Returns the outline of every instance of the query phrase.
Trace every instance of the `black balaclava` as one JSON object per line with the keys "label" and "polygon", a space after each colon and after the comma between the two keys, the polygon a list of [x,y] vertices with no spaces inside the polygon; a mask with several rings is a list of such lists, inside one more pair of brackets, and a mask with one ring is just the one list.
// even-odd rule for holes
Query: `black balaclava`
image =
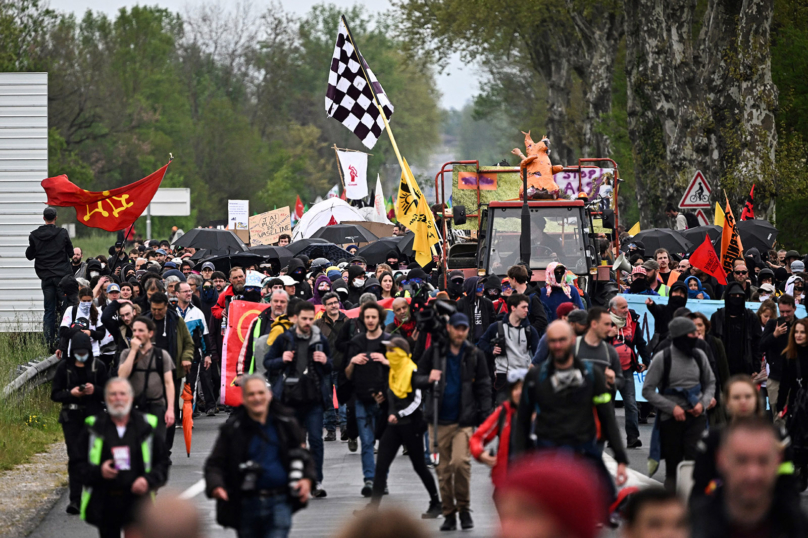
{"label": "black balaclava", "polygon": [[288,271],[287,275],[293,278],[298,283],[305,281],[306,271],[305,262],[299,258],[292,258],[289,263],[288,267]]}
{"label": "black balaclava", "polygon": [[566,267],[560,264],[555,267],[553,272],[556,280],[556,282],[559,286],[563,286],[565,283]]}
{"label": "black balaclava", "polygon": [[[668,309],[672,312],[678,309],[686,306],[688,297],[687,288],[683,282],[677,281],[671,287],[668,294],[669,298],[668,303]],[[678,297],[671,295],[675,290],[679,290],[684,292],[684,297]]]}
{"label": "black balaclava", "polygon": [[692,356],[696,343],[697,338],[685,334],[671,339],[674,346],[683,352],[687,354]]}
{"label": "black balaclava", "polygon": [[452,300],[456,300],[463,296],[464,290],[463,283],[464,285],[464,276],[462,271],[452,271],[449,275],[449,277],[446,290]]}
{"label": "black balaclava", "polygon": [[251,287],[245,287],[243,292],[240,297],[240,299],[245,301],[257,303],[261,301],[262,297],[261,293],[261,289],[250,286]]}
{"label": "black balaclava", "polygon": [[746,298],[742,285],[737,282],[731,282],[728,286],[725,293],[725,306],[727,315],[732,316],[739,316],[744,314]]}
{"label": "black balaclava", "polygon": [[[387,254],[386,259],[386,263],[391,266],[391,268],[395,270],[399,269],[399,253],[395,250],[390,250]],[[397,262],[393,263],[390,263],[389,259],[391,258],[395,258]]]}
{"label": "black balaclava", "polygon": [[648,288],[648,283],[645,277],[638,278],[634,278],[631,283],[629,290],[631,294],[639,294],[645,292]]}
{"label": "black balaclava", "polygon": [[500,278],[496,275],[490,275],[485,278],[484,285],[484,296],[489,298],[490,300],[494,301],[500,298],[501,294],[501,282]]}

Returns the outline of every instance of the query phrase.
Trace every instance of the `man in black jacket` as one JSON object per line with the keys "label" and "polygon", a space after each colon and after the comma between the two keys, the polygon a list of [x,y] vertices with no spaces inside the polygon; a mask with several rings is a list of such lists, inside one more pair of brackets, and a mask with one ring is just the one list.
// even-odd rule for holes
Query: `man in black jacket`
{"label": "man in black jacket", "polygon": [[27,260],[35,260],[35,271],[41,282],[44,300],[43,331],[46,342],[52,352],[55,348],[56,342],[57,310],[61,312],[62,294],[59,289],[59,282],[63,277],[73,274],[70,260],[73,255],[73,246],[66,229],[55,226],[57,213],[55,209],[48,207],[43,211],[43,218],[46,223],[29,234],[29,244],[25,253]]}
{"label": "man in black jacket", "polygon": [[731,281],[727,286],[724,296],[725,306],[714,313],[710,320],[712,334],[721,340],[724,345],[729,365],[730,375],[742,374],[749,375],[758,373],[762,367],[761,359],[762,355],[759,349],[759,342],[761,335],[761,329],[760,322],[755,313],[745,307],[746,295],[743,287],[739,282]]}
{"label": "man in black jacket", "polygon": [[484,296],[484,290],[485,282],[477,277],[472,277],[465,280],[463,286],[466,294],[457,301],[457,311],[463,313],[469,318],[471,325],[468,336],[469,342],[473,343],[478,341],[495,320],[493,301]]}
{"label": "man in black jacket", "polygon": [[567,448],[588,459],[599,470],[604,481],[603,485],[611,490],[613,499],[615,493],[611,478],[603,463],[601,450],[598,445],[598,428],[603,434],[603,439],[609,442],[618,465],[616,479],[618,487],[627,481],[627,467],[628,461],[611,405],[611,389],[607,386],[603,372],[598,368],[576,359],[574,355],[574,333],[568,322],[557,320],[548,326],[547,339],[550,352],[548,359],[537,368],[532,368],[526,376],[517,414],[511,430],[512,440],[509,451],[513,458],[533,449],[548,449]]}
{"label": "man in black jacket", "polygon": [[795,319],[796,308],[794,298],[786,293],[777,299],[780,317],[768,321],[760,340],[759,347],[761,352],[765,354],[766,360],[769,366],[769,372],[766,384],[767,395],[773,416],[777,417],[780,410],[776,408],[780,384],[785,366],[785,358],[783,352],[788,343],[788,336]]}
{"label": "man in black jacket", "polygon": [[80,440],[84,427],[86,418],[103,412],[103,392],[107,379],[107,372],[103,363],[93,356],[91,338],[82,332],[77,332],[71,339],[70,354],[58,364],[52,384],[51,400],[62,404],[59,420],[63,430],[68,456],[69,494],[69,504],[66,510],[68,514],[75,515],[80,513],[81,481],[78,468],[78,464],[82,457],[80,450]]}
{"label": "man in black jacket", "polygon": [[784,496],[776,486],[783,455],[779,437],[773,426],[761,418],[754,417],[734,421],[728,425],[718,455],[717,462],[722,478],[722,485],[711,494],[696,502],[691,513],[693,538],[708,538],[752,536],[774,536],[786,538],[800,538],[808,535],[808,521],[800,506],[799,496]]}
{"label": "man in black jacket", "polygon": [[271,536],[284,537],[290,532],[293,512],[306,504],[316,478],[314,464],[309,452],[301,447],[305,444],[305,435],[289,410],[276,402],[264,379],[257,374],[244,377],[242,385],[243,406],[235,410],[228,421],[222,427],[213,449],[205,464],[206,496],[217,499],[217,522],[222,526],[235,528],[240,537],[266,536],[269,528]]}
{"label": "man in black jacket", "polygon": [[[333,388],[337,386],[337,379],[338,369],[336,365],[338,361],[336,356],[341,355],[337,350],[336,343],[340,331],[347,321],[347,317],[339,308],[340,304],[339,297],[335,292],[328,292],[321,299],[325,309],[325,314],[314,322],[328,341],[329,347],[332,353],[332,361],[334,365],[330,378],[329,394],[333,392]],[[326,406],[324,422],[327,432],[324,442],[336,441],[336,429],[338,421],[343,439],[347,441],[346,410],[344,404],[336,410],[332,404]]]}
{"label": "man in black jacket", "polygon": [[[470,491],[471,459],[469,443],[473,428],[478,425],[491,413],[491,381],[485,354],[467,341],[470,322],[465,314],[459,312],[452,315],[447,325],[449,343],[444,351],[435,344],[427,348],[419,362],[417,372],[413,374],[413,386],[437,385],[437,396],[434,388],[425,397],[426,418],[430,426],[430,440],[437,445],[440,458],[437,471],[445,521],[440,528],[444,531],[456,530],[458,510],[461,526],[464,530],[474,528],[470,512]],[[436,432],[433,424],[436,405],[438,414],[438,424]]]}
{"label": "man in black jacket", "polygon": [[296,283],[294,296],[307,301],[312,297],[312,288],[306,280],[306,274],[307,270],[305,262],[297,257],[291,259],[288,265],[288,270],[287,275],[291,277]]}
{"label": "man in black jacket", "polygon": [[82,494],[81,511],[82,519],[98,528],[101,538],[120,538],[122,528],[130,524],[139,501],[165,484],[168,477],[168,457],[163,439],[154,432],[158,417],[133,410],[133,390],[128,381],[120,378],[113,378],[106,383],[105,394],[107,412],[89,417],[85,421],[87,426],[81,438],[79,451],[82,457],[78,464],[84,487]]}
{"label": "man in black jacket", "polygon": [[135,308],[131,301],[124,299],[117,299],[111,301],[104,310],[101,316],[101,321],[104,327],[114,339],[117,349],[116,357],[120,355],[123,351],[129,349],[129,342],[133,336],[132,331],[132,324],[136,316]]}

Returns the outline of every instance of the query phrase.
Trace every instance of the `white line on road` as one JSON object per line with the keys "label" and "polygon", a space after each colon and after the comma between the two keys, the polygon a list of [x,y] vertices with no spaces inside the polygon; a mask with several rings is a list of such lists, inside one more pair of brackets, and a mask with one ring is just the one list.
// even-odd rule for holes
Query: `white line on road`
{"label": "white line on road", "polygon": [[205,479],[200,479],[200,480],[184,491],[180,496],[181,499],[191,499],[195,497],[201,493],[205,490]]}

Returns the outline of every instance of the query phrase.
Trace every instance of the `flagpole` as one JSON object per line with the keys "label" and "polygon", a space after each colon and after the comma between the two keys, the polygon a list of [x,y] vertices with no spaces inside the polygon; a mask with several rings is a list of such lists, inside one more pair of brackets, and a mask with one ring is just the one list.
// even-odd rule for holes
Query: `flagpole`
{"label": "flagpole", "polygon": [[339,160],[338,151],[336,144],[334,144],[333,148],[335,152],[335,156],[338,164],[338,171],[341,182],[343,189],[344,191],[345,189],[345,185],[343,175],[341,171],[341,165]]}
{"label": "flagpole", "polygon": [[349,39],[357,54],[364,78],[369,86],[376,105],[380,113],[389,136],[393,148],[398,160],[408,186],[411,192],[415,192],[405,171],[405,164],[397,146],[394,136],[382,107],[379,101],[375,90],[367,74],[364,64],[363,58],[353,38],[352,33],[345,17],[342,14],[341,19],[346,28]]}

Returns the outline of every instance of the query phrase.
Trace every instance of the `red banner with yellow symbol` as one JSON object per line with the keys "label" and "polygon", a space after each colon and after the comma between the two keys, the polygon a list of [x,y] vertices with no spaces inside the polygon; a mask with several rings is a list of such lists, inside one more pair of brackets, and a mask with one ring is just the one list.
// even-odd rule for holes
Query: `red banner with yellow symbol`
{"label": "red banner with yellow symbol", "polygon": [[237,374],[238,361],[242,346],[247,336],[250,326],[260,313],[271,305],[267,303],[258,303],[234,300],[230,302],[228,309],[227,324],[223,342],[222,359],[222,367],[220,400],[223,400],[224,405],[233,406],[241,405],[242,401],[241,389],[234,384]]}
{"label": "red banner with yellow symbol", "polygon": [[82,189],[68,180],[66,174],[44,179],[41,184],[47,195],[47,205],[62,207],[75,207],[78,223],[112,232],[128,228],[144,213],[158,189],[170,163],[135,183],[107,191],[93,192]]}

